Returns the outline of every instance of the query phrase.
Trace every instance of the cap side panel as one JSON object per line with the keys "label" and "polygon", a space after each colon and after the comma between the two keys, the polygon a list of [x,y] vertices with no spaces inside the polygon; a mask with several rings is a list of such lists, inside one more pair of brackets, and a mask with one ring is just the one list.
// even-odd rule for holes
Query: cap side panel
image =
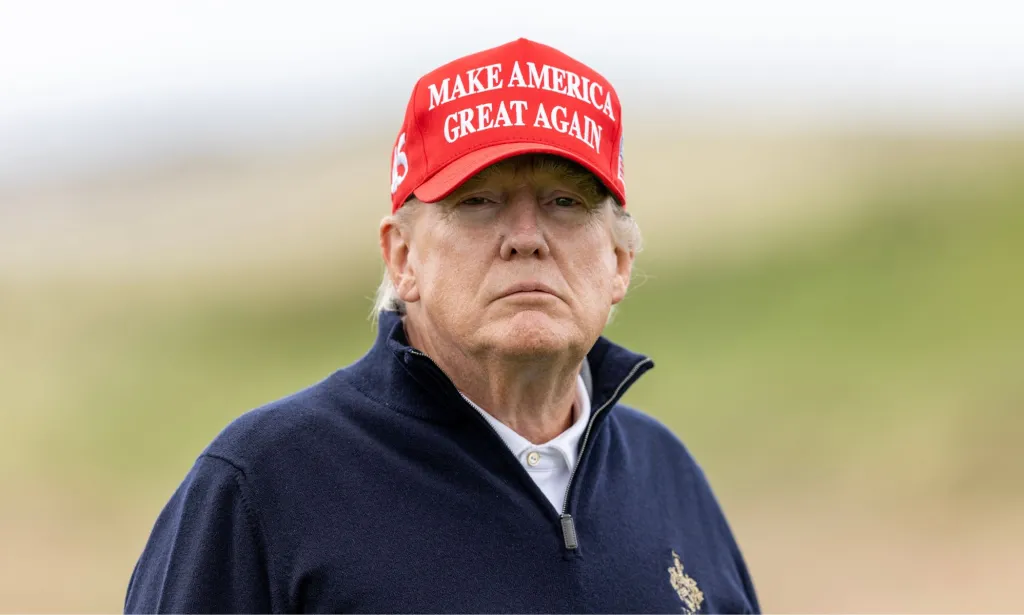
{"label": "cap side panel", "polygon": [[[421,88],[420,88],[423,78],[417,81],[414,91],[412,100],[413,108],[413,124],[417,133],[422,155],[422,162],[425,169],[430,168],[428,161],[425,141],[421,126],[417,116],[417,111],[418,107],[416,104]],[[415,189],[409,193],[414,194]]]}

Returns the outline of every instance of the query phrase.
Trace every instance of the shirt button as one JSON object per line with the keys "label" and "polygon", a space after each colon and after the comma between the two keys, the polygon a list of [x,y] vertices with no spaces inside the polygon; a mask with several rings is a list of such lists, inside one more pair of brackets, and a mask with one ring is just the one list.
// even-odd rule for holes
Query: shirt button
{"label": "shirt button", "polygon": [[535,466],[540,462],[541,456],[538,452],[533,451],[528,454],[527,458],[527,462],[531,467]]}

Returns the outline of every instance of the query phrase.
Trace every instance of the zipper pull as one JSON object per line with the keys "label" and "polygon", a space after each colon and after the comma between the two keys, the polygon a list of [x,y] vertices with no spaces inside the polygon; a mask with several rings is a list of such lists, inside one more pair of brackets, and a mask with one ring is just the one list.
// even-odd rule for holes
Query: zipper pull
{"label": "zipper pull", "polygon": [[565,546],[567,550],[575,550],[578,545],[576,532],[572,516],[569,513],[560,515],[561,526],[563,534]]}

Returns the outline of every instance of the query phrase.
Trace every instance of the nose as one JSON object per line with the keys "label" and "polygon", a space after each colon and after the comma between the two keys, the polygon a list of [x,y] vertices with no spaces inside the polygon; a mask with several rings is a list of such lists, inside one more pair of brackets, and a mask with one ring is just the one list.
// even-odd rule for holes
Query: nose
{"label": "nose", "polygon": [[510,199],[503,212],[505,234],[501,247],[501,257],[505,260],[509,260],[516,256],[536,256],[540,258],[546,258],[550,253],[549,247],[540,224],[540,203],[534,194],[519,194]]}

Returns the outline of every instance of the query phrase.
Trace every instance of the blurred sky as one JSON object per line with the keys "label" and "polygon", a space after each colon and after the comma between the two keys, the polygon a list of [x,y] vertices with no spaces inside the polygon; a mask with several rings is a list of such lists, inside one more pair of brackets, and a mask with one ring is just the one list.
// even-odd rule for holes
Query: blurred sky
{"label": "blurred sky", "polygon": [[[494,3],[449,1],[269,2],[110,2],[0,1],[0,184],[197,151],[237,150],[345,138],[368,128],[398,127],[409,91],[419,75],[453,58],[523,36],[558,47],[602,72],[617,86],[626,110],[647,121],[740,121],[854,123],[929,130],[998,129],[1024,126],[1024,2],[756,2],[527,1]],[[634,112],[657,107],[670,116]]]}

